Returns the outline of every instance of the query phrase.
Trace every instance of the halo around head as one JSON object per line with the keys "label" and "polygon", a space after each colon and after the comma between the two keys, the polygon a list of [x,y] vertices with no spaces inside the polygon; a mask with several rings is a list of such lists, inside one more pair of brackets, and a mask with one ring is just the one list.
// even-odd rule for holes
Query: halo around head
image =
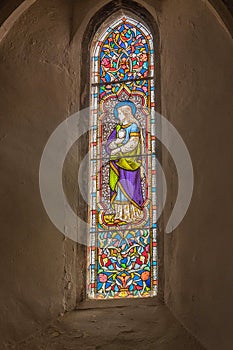
{"label": "halo around head", "polygon": [[121,107],[125,106],[129,106],[131,109],[132,114],[135,115],[136,113],[137,108],[136,107],[134,103],[130,101],[122,101],[118,103],[117,103],[114,108],[114,115],[117,120],[118,118],[118,109]]}

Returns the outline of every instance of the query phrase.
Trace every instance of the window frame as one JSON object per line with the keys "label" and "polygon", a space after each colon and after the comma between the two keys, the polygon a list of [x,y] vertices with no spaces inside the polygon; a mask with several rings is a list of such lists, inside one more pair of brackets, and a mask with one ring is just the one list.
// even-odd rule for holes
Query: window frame
{"label": "window frame", "polygon": [[[106,20],[106,18],[115,15],[121,14],[121,11],[126,11],[131,18],[141,19],[148,27],[153,37],[153,43],[155,52],[154,57],[155,70],[154,75],[155,97],[156,112],[161,113],[161,102],[160,91],[161,87],[160,76],[160,39],[158,26],[156,20],[144,7],[133,1],[127,0],[123,0],[121,1],[113,1],[106,5],[96,12],[89,22],[84,33],[81,46],[82,53],[81,58],[80,91],[80,101],[79,99],[80,110],[90,107],[91,97],[91,57],[90,52],[93,39],[97,31]],[[158,262],[158,292],[157,296],[148,299],[158,299],[163,300],[164,280],[164,266],[163,261],[164,249],[163,216],[161,215],[157,222]],[[78,272],[81,276],[82,283],[81,300],[84,301],[87,299],[87,272],[82,270]],[[130,297],[125,299],[109,299],[103,300],[104,303],[109,302],[114,302],[117,304],[126,303],[126,304],[133,300],[141,300],[141,298],[131,299]],[[82,148],[83,157],[88,152],[89,146],[89,132],[83,138],[84,145]],[[156,141],[156,156],[161,165],[162,163],[162,151],[160,142]],[[87,247],[82,246],[78,248],[78,251],[87,264]],[[83,204],[83,199],[79,197],[79,204],[81,201],[81,206],[85,208],[85,218],[88,219],[88,205]],[[91,301],[93,304],[103,302],[101,300],[95,299]],[[157,129],[161,132],[160,126],[158,125]],[[89,125],[89,116],[87,116],[88,120]],[[159,177],[157,177],[157,181],[159,181]]]}

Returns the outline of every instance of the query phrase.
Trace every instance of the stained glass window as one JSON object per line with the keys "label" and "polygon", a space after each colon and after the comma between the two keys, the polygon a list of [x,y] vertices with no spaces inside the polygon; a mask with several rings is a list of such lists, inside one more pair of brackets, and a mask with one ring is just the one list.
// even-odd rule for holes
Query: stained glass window
{"label": "stained glass window", "polygon": [[88,279],[87,290],[89,298],[99,299],[149,297],[157,294],[157,252],[156,229],[156,167],[155,144],[155,99],[154,76],[154,51],[152,34],[145,24],[131,16],[125,15],[113,20],[108,26],[104,23],[93,40],[91,59],[91,111],[90,122],[91,126],[90,139],[90,193],[89,212],[90,234],[88,252]]}

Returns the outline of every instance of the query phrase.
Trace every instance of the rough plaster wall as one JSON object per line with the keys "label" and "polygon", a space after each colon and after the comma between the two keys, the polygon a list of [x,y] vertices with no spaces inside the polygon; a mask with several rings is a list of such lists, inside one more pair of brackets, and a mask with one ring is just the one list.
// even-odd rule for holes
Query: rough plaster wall
{"label": "rough plaster wall", "polygon": [[[70,35],[70,8],[66,1],[43,0],[36,3],[19,19],[12,30],[0,44],[0,101],[1,131],[1,164],[2,168],[0,177],[1,205],[1,240],[0,251],[1,260],[0,271],[1,280],[0,303],[0,330],[1,348],[8,340],[19,340],[30,334],[67,309],[73,308],[75,304],[75,255],[76,247],[74,243],[64,239],[63,235],[59,233],[50,221],[42,205],[40,197],[38,172],[41,155],[46,142],[49,136],[58,125],[69,115],[71,102],[70,92],[72,81],[71,74],[68,69],[68,50]],[[69,162],[67,162],[67,171],[69,171]]]}
{"label": "rough plaster wall", "polygon": [[[162,112],[173,124],[181,134],[189,150],[194,168],[195,184],[192,201],[187,214],[178,228],[170,235],[165,235],[165,300],[178,319],[210,350],[221,348],[227,350],[232,348],[233,341],[232,336],[232,251],[233,241],[231,228],[232,204],[230,189],[232,185],[231,169],[232,156],[231,152],[232,144],[232,63],[233,45],[229,35],[218,22],[203,1],[197,0],[164,1],[159,18],[162,44],[161,62],[162,82]],[[164,165],[169,179],[168,198],[165,217],[168,218],[171,206],[173,206],[177,189],[174,185],[177,181],[173,164],[167,160]]]}

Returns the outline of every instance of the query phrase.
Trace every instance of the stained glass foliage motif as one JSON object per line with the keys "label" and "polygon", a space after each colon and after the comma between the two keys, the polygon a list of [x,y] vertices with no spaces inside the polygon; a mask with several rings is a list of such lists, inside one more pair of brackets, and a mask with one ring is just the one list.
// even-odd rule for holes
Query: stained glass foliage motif
{"label": "stained glass foliage motif", "polygon": [[140,25],[138,22],[137,26],[123,20],[114,31],[109,27],[109,35],[102,40],[98,41],[101,46],[100,59],[100,82],[112,82],[114,81],[148,77],[149,73],[148,59],[149,51],[148,41],[151,37],[150,34],[145,36],[140,29]]}
{"label": "stained glass foliage motif", "polygon": [[89,215],[90,231],[88,253],[88,279],[87,290],[89,298],[99,299],[149,297],[157,294],[157,251],[156,200],[155,106],[154,69],[154,59],[153,38],[146,26],[132,18],[125,16],[115,21],[106,29],[100,30],[93,43],[92,59],[91,92],[91,111],[90,122],[91,126],[90,139],[90,188]]}

